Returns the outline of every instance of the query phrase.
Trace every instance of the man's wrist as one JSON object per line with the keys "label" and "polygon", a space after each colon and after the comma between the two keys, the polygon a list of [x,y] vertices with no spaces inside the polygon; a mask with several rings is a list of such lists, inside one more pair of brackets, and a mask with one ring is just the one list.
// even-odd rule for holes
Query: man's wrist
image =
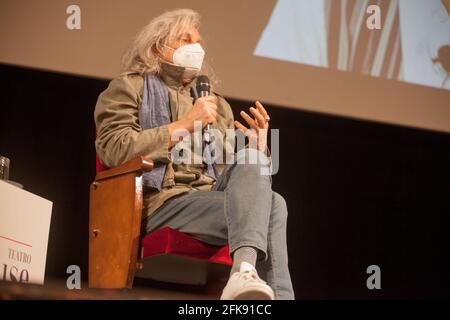
{"label": "man's wrist", "polygon": [[188,130],[186,131],[192,132],[191,131],[187,125],[186,121],[184,119],[180,119],[169,124],[168,125],[169,134],[172,136],[175,131],[180,130]]}
{"label": "man's wrist", "polygon": [[[180,138],[182,138],[192,132],[194,130],[190,130],[188,123],[185,119],[181,119],[179,120],[171,123],[167,125],[168,130],[170,139],[170,143],[169,144],[170,148],[174,146],[177,142],[178,143]],[[179,139],[174,139],[174,138],[178,138]]]}

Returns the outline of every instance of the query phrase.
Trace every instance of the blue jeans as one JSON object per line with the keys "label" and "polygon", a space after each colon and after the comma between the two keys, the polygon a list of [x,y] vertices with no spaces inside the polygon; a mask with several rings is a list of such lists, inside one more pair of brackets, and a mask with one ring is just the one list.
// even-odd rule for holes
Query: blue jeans
{"label": "blue jeans", "polygon": [[267,281],[274,291],[276,299],[295,299],[289,271],[286,236],[287,210],[286,202],[283,197],[271,189],[271,175],[261,175],[261,164],[233,164],[226,167],[214,185],[212,191],[191,191],[169,200],[145,221],[146,232],[149,233],[167,226],[190,235],[199,240],[212,245],[222,245],[229,244],[231,256],[239,248],[243,246],[250,246],[258,249],[258,257],[256,268],[261,278]]}

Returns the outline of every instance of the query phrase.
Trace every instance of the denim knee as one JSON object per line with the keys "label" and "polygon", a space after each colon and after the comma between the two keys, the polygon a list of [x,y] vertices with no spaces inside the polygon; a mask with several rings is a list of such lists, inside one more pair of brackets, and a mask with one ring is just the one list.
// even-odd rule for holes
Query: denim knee
{"label": "denim knee", "polygon": [[238,175],[242,176],[246,176],[251,179],[258,178],[266,179],[271,182],[272,181],[270,173],[270,159],[262,152],[258,150],[252,149],[244,149],[239,151],[237,155],[234,171],[241,171]]}
{"label": "denim knee", "polygon": [[263,152],[262,151],[250,148],[245,148],[237,152],[236,159],[236,163],[239,164],[257,164],[263,166],[270,166],[270,158]]}

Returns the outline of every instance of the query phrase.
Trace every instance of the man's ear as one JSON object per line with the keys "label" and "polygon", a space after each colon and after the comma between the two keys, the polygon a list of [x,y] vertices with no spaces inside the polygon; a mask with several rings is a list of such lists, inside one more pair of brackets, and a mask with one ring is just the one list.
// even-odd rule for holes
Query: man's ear
{"label": "man's ear", "polygon": [[155,45],[154,44],[151,48],[153,54],[163,61],[171,62],[171,56],[170,58],[165,56],[162,50],[167,50],[165,46],[163,49],[162,45],[158,50],[158,47]]}

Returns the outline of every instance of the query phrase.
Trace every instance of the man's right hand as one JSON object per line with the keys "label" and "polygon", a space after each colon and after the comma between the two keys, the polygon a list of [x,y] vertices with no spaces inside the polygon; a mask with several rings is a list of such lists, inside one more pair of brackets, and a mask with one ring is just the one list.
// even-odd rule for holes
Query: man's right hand
{"label": "man's right hand", "polygon": [[203,129],[209,122],[211,124],[216,122],[217,110],[217,97],[213,96],[200,97],[202,98],[197,99],[192,108],[186,115],[182,120],[185,124],[188,131],[193,132],[194,130],[194,122],[200,121]]}
{"label": "man's right hand", "polygon": [[[190,111],[181,119],[177,121],[173,122],[168,125],[169,133],[171,137],[173,132],[179,129],[184,129],[191,133],[194,132],[194,124],[196,121],[201,122],[203,129],[208,123],[212,124],[216,122],[217,110],[217,98],[214,96],[205,96],[207,97],[202,97],[196,100]],[[171,141],[169,146],[170,148],[179,141]]]}

